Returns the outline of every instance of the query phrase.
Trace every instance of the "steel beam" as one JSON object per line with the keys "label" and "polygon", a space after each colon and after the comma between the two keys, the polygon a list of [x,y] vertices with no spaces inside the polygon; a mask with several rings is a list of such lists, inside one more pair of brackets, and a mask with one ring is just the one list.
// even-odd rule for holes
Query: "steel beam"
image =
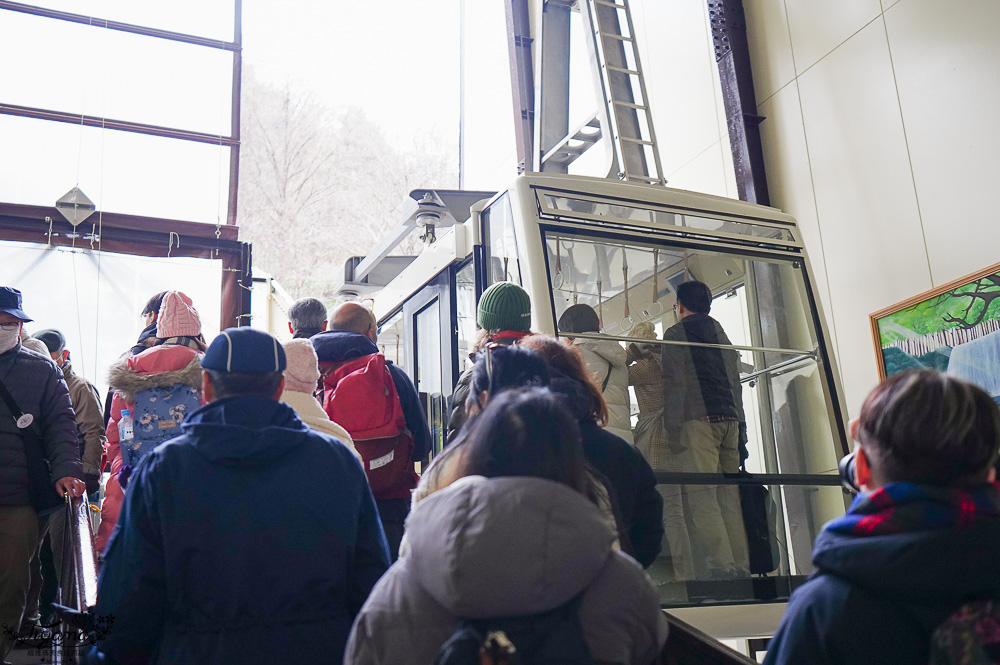
{"label": "steel beam", "polygon": [[[239,42],[231,42],[142,26],[116,21],[83,15],[5,0],[0,0],[0,10],[6,10],[86,25],[158,38],[179,42],[225,50],[240,50]],[[240,13],[237,7],[237,18]]]}
{"label": "steel beam", "polygon": [[509,52],[513,107],[515,122],[515,137],[518,159],[518,174],[524,173],[532,164],[534,124],[534,88],[532,68],[532,57],[528,0],[505,0],[505,9]]}
{"label": "steel beam", "polygon": [[133,122],[45,109],[0,103],[0,115],[7,115],[25,117],[135,133],[229,147],[237,147],[240,141],[236,138]]}
{"label": "steel beam", "polygon": [[572,9],[569,3],[558,0],[549,0],[543,4],[541,14],[540,67],[541,71],[536,90],[536,140],[537,152],[533,157],[533,170],[538,171],[564,173],[568,172],[568,162],[547,161],[543,158],[558,144],[568,141],[569,125],[570,37]]}
{"label": "steel beam", "polygon": [[739,195],[741,200],[764,205],[770,205],[765,172],[759,125],[764,120],[757,113],[743,4],[742,0],[708,0],[708,10],[724,102]]}

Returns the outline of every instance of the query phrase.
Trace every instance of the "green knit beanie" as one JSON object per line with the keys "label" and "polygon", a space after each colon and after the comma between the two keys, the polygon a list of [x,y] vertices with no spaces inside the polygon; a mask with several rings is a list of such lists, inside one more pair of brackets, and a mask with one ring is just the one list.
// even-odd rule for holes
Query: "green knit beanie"
{"label": "green knit beanie", "polygon": [[477,319],[478,324],[484,329],[494,331],[501,331],[505,330],[521,332],[528,332],[531,324],[531,308],[529,295],[522,287],[510,282],[498,282],[490,286],[481,296],[478,304]]}

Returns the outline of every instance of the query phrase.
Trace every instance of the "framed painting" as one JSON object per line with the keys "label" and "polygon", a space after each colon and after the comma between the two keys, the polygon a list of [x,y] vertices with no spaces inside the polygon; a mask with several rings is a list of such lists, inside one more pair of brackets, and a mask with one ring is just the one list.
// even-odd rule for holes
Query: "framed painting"
{"label": "framed painting", "polygon": [[948,372],[975,383],[989,392],[995,400],[1000,401],[1000,263],[923,293],[871,315],[870,320],[876,351],[880,380],[906,369],[929,368]]}

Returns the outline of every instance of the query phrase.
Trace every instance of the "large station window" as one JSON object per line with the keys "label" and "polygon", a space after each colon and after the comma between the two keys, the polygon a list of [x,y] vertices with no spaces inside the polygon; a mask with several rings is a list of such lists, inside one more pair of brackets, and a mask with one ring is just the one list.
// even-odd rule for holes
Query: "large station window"
{"label": "large station window", "polygon": [[[683,603],[693,580],[749,579],[751,573],[741,496],[746,490],[733,480],[738,471],[779,477],[766,499],[773,511],[774,569],[765,571],[790,579],[812,572],[809,549],[822,524],[844,512],[842,490],[814,480],[832,480],[839,456],[838,431],[815,315],[801,258],[785,252],[754,253],[674,242],[646,234],[605,236],[579,231],[548,229],[543,232],[556,321],[572,306],[587,306],[596,314],[597,330],[562,329],[559,333],[582,347],[597,341],[622,345],[633,368],[633,383],[640,383],[640,365],[661,382],[652,392],[637,385],[630,386],[632,424],[636,445],[658,474],[665,505],[665,554],[651,570],[666,603]],[[710,291],[711,336],[701,337],[680,324],[676,306],[678,285],[693,280],[705,283]],[[736,411],[727,421],[707,403],[713,391],[697,381],[721,381]],[[747,459],[741,466],[739,422],[745,422]],[[716,597],[732,597],[733,587],[706,592]],[[701,432],[712,441],[699,444]],[[713,362],[717,372],[704,369]]]}

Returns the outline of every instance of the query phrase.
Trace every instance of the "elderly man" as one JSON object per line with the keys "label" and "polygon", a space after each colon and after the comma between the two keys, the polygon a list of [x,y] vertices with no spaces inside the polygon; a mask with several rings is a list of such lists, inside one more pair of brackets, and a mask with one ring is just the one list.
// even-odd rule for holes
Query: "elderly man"
{"label": "elderly man", "polygon": [[95,615],[115,617],[113,626],[98,648],[107,662],[146,663],[155,654],[157,663],[340,663],[352,623],[376,581],[388,567],[388,551],[373,499],[359,462],[342,443],[303,424],[289,406],[278,401],[284,387],[285,353],[275,337],[244,326],[225,330],[211,343],[202,360],[204,405],[185,419],[180,436],[164,442],[144,456],[131,477],[117,528],[106,551]]}
{"label": "elderly man", "polygon": [[[0,383],[0,495],[0,624],[16,630],[23,614],[29,583],[29,563],[39,543],[39,512],[54,508],[40,497],[47,483],[52,483],[59,495],[81,496],[85,490],[74,416],[66,384],[60,371],[49,360],[21,348],[22,325],[33,320],[23,311],[21,291],[10,287],[0,287]],[[11,645],[7,635],[0,630],[0,656],[5,657]],[[47,460],[47,472],[37,462]]]}
{"label": "elderly man", "polygon": [[315,298],[304,298],[296,301],[288,310],[289,324],[289,331],[295,339],[303,338],[307,339],[327,329],[327,310],[321,301]]}
{"label": "elderly man", "polygon": [[[375,496],[383,526],[387,537],[392,559],[396,559],[404,530],[404,524],[410,508],[410,493],[416,486],[417,476],[413,469],[413,462],[426,461],[431,451],[431,436],[417,390],[412,381],[402,368],[386,361],[386,365],[398,398],[407,429],[412,437],[412,451],[406,460],[397,459],[397,463],[409,463],[411,472],[408,481],[390,489],[375,489]],[[337,306],[331,319],[331,331],[311,338],[318,355],[326,391],[335,387],[331,381],[330,368],[348,360],[378,354],[377,339],[377,323],[371,310],[358,303],[350,302]],[[380,461],[368,459],[364,462],[369,473]],[[330,409],[331,405],[327,401],[328,415],[336,422],[336,414]],[[364,458],[363,446],[357,446]]]}

